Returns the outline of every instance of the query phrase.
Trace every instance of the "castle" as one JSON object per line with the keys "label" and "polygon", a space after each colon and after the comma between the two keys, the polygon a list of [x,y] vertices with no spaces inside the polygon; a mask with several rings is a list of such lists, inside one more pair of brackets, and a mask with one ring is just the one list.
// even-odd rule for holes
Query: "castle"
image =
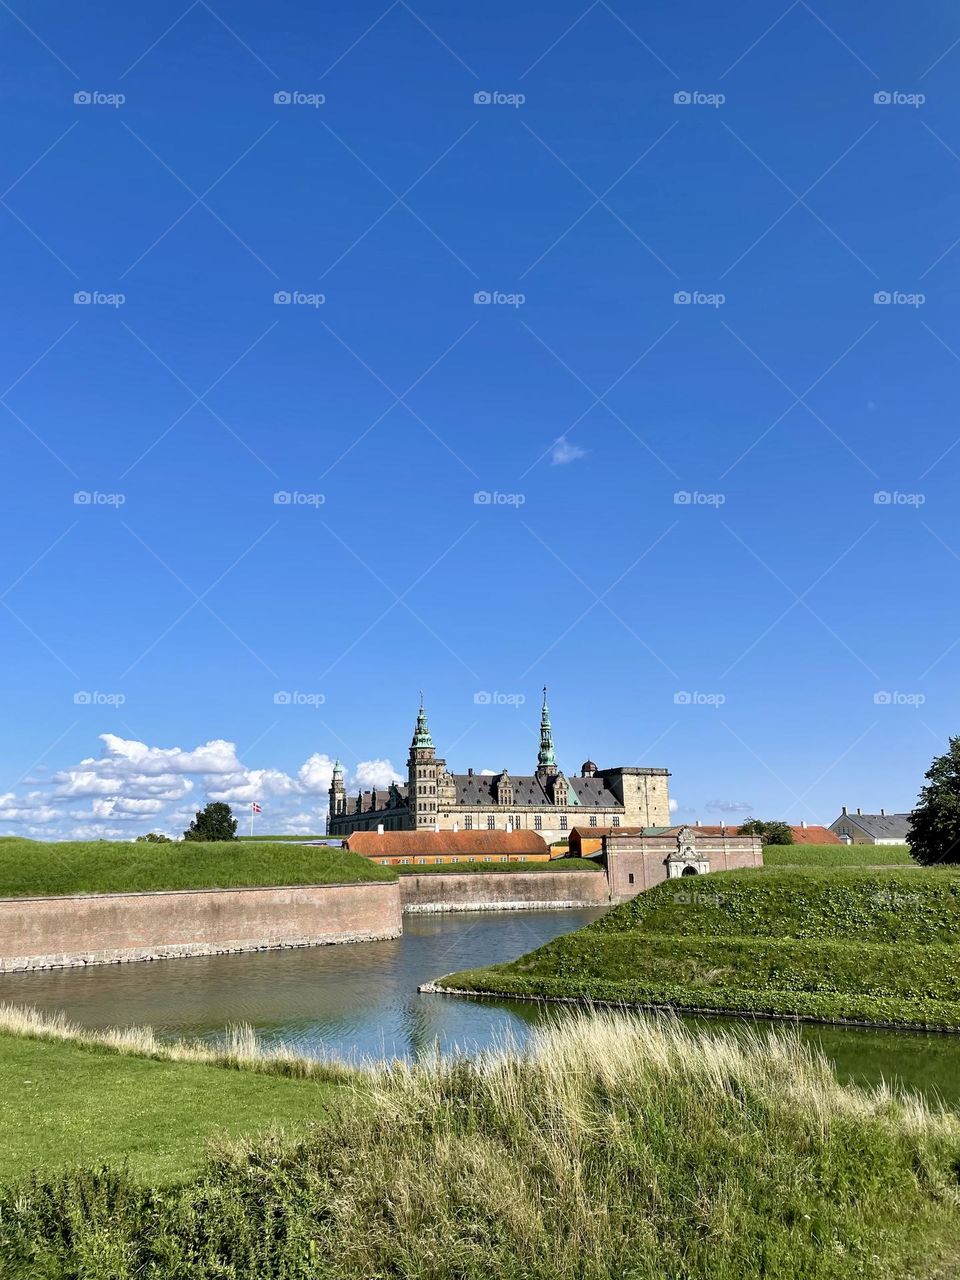
{"label": "castle", "polygon": [[346,836],[358,831],[437,830],[530,830],[539,832],[548,843],[563,839],[573,827],[642,827],[670,825],[667,768],[624,767],[601,768],[587,759],[577,777],[567,777],[557,766],[549,709],[544,688],[537,767],[532,775],[511,775],[505,768],[500,774],[448,773],[445,760],[437,757],[422,698],[407,762],[407,782],[347,795],[340,761],[335,763],[329,795],[328,836]]}

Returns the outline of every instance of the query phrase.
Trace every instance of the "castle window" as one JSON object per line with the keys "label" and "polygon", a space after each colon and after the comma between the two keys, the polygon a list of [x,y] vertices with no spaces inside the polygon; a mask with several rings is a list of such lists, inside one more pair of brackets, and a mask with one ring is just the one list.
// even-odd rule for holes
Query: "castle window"
{"label": "castle window", "polygon": [[426,859],[422,857],[416,859],[418,865],[423,865],[426,863]]}
{"label": "castle window", "polygon": [[473,830],[473,815],[466,815],[464,819],[464,830]]}
{"label": "castle window", "polygon": [[483,857],[483,861],[486,862],[491,862],[492,858],[488,855]]}
{"label": "castle window", "polygon": [[559,824],[561,830],[567,830],[568,823],[568,819],[566,814],[560,815]]}
{"label": "castle window", "polygon": [[534,827],[536,831],[542,830],[542,821],[543,823],[542,815],[536,814],[534,820]]}
{"label": "castle window", "polygon": [[597,827],[597,817],[595,814],[590,816],[589,823],[590,827]]}
{"label": "castle window", "polygon": [[629,873],[628,878],[628,882],[632,885],[635,881],[634,873]]}
{"label": "castle window", "polygon": [[521,816],[518,814],[514,816],[514,829],[520,829],[521,823]]}
{"label": "castle window", "polygon": [[619,815],[614,815],[612,820],[612,824],[615,828],[620,826],[620,819]]}
{"label": "castle window", "polygon": [[492,831],[495,827],[495,815],[491,814],[487,816],[487,829]]}
{"label": "castle window", "polygon": [[400,860],[401,865],[409,865],[409,860],[408,858],[404,858]]}
{"label": "castle window", "polygon": [[508,860],[508,856],[506,855],[501,855],[499,860],[502,862],[507,862]]}

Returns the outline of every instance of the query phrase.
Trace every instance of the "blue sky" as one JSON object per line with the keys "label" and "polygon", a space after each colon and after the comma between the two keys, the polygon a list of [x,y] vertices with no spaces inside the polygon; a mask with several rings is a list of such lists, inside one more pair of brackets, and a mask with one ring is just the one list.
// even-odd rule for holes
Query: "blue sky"
{"label": "blue sky", "polygon": [[4,153],[0,218],[6,284],[0,364],[6,469],[0,543],[5,731],[0,742],[0,830],[49,835],[175,830],[205,796],[263,803],[265,829],[315,829],[323,814],[330,759],[340,754],[351,779],[382,779],[403,765],[421,687],[438,744],[453,768],[533,768],[539,687],[549,683],[560,762],[668,766],[680,815],[733,821],[747,813],[829,823],[842,805],[904,810],[958,720],[957,516],[960,222],[960,14],[948,3],[739,5],[487,4],[108,3],[89,8],[38,0],[0,9]]}

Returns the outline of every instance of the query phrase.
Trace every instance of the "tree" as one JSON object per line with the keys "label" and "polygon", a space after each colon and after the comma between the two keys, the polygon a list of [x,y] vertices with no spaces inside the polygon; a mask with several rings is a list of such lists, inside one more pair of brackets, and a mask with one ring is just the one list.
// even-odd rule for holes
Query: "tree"
{"label": "tree", "polygon": [[144,835],[141,835],[136,838],[136,843],[172,843],[171,839],[164,834],[155,832],[150,832]]}
{"label": "tree", "polygon": [[752,818],[745,821],[739,828],[739,834],[750,835],[760,835],[763,845],[789,845],[794,843],[794,837],[790,825],[782,821],[768,821]]}
{"label": "tree", "polygon": [[934,759],[925,776],[927,783],[921,790],[917,806],[911,815],[910,828],[906,837],[913,858],[923,865],[960,862],[960,737],[950,737],[948,752]]}
{"label": "tree", "polygon": [[233,816],[229,805],[222,802],[210,802],[201,810],[196,812],[195,819],[184,833],[184,840],[201,842],[234,840],[238,821]]}

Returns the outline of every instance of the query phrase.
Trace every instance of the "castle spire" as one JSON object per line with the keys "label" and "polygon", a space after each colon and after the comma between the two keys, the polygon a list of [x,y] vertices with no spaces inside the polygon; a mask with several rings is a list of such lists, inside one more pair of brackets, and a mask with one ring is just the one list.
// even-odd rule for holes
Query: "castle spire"
{"label": "castle spire", "polygon": [[552,736],[552,728],[547,700],[547,689],[544,685],[543,692],[543,699],[540,730],[540,749],[538,755],[538,769],[556,769],[556,760]]}
{"label": "castle spire", "polygon": [[428,748],[433,749],[435,745],[429,730],[423,699],[423,694],[421,690],[420,703],[413,740],[410,748]]}

